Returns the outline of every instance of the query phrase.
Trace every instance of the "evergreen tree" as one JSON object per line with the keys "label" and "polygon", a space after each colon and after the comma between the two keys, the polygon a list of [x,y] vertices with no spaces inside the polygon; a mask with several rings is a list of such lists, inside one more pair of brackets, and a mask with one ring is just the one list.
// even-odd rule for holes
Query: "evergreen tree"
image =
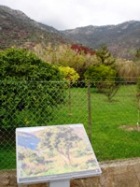
{"label": "evergreen tree", "polygon": [[97,58],[99,62],[99,63],[113,67],[114,67],[115,59],[109,51],[105,45],[103,46],[99,49],[96,51]]}

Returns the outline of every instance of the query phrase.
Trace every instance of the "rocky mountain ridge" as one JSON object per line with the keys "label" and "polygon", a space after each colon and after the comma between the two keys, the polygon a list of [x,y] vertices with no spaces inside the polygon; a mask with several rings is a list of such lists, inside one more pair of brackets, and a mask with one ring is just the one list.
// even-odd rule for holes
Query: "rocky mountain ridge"
{"label": "rocky mountain ridge", "polygon": [[8,7],[4,6],[0,6],[0,49],[2,49],[13,46],[18,46],[32,48],[37,45],[40,45],[42,49],[50,43],[54,44],[71,43],[79,43],[86,46],[94,49],[98,49],[101,45],[105,44],[114,55],[118,57],[128,58],[133,58],[136,50],[140,48],[140,21],[130,21],[122,23],[117,25],[95,26],[91,25],[84,27],[80,27],[75,29],[60,31],[50,26],[35,21],[31,19],[22,12],[18,10],[14,10]]}
{"label": "rocky mountain ridge", "polygon": [[117,25],[97,26],[92,26],[92,25],[84,27],[81,27],[74,29],[63,31],[63,34],[70,39],[74,41],[95,49],[99,48],[102,45],[107,45],[111,52],[116,56],[122,57],[125,58],[130,58],[134,54],[136,49],[140,48],[140,21],[129,21]]}
{"label": "rocky mountain ridge", "polygon": [[18,10],[14,10],[8,7],[4,6],[0,6],[0,48],[4,48],[12,46],[33,45],[33,46],[39,43],[42,43],[42,46],[47,44],[50,43],[54,43],[52,44],[67,42],[66,38],[62,36],[61,32],[60,32],[54,28],[35,21],[31,19],[22,12]]}

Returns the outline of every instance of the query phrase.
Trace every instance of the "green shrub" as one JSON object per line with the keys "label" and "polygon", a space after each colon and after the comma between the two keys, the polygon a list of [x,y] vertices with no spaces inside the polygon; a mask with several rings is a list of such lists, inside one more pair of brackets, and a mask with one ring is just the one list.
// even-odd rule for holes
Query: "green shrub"
{"label": "green shrub", "polygon": [[114,69],[110,66],[102,64],[98,64],[100,65],[94,65],[88,68],[86,72],[85,73],[85,78],[87,82],[88,83],[89,83],[93,86],[97,88],[98,92],[103,93],[107,96],[108,100],[108,101],[112,101],[113,96],[115,95],[118,90],[119,86],[118,82],[117,81],[117,73],[115,69]]}
{"label": "green shrub", "polygon": [[62,81],[62,76],[57,68],[56,68],[51,65],[46,63],[41,60],[36,56],[28,51],[23,49],[18,49],[13,48],[0,52],[0,70],[1,68],[0,75],[1,79],[0,84],[1,87],[0,92],[1,96],[0,100],[1,108],[0,116],[1,122],[1,128],[8,128],[21,126],[38,125],[44,125],[51,119],[53,110],[55,108],[62,102],[64,101],[64,94],[65,96],[64,87],[64,83],[59,81]]}

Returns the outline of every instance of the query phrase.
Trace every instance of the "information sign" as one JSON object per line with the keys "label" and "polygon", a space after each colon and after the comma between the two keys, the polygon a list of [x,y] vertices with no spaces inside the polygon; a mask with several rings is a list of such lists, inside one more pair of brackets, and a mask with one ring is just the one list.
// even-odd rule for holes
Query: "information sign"
{"label": "information sign", "polygon": [[74,124],[70,125],[56,125],[50,126],[30,127],[16,128],[16,143],[17,165],[17,180],[18,184],[27,184],[45,182],[56,181],[69,180],[73,178],[79,178],[98,175],[102,172],[101,171],[92,147],[89,140],[85,130],[83,124]]}

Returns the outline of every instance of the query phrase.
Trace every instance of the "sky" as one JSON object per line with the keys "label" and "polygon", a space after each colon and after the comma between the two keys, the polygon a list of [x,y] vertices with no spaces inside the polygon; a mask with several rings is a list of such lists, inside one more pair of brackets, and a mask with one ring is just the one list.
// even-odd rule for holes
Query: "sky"
{"label": "sky", "polygon": [[91,25],[99,26],[103,25],[107,25],[118,24],[126,21],[135,20],[140,21],[140,0],[0,0],[0,5],[4,5],[9,7],[13,9],[20,10],[26,14],[27,16],[36,21],[41,22],[48,25],[53,27],[58,30],[60,30],[73,29],[77,27],[81,27]]}

